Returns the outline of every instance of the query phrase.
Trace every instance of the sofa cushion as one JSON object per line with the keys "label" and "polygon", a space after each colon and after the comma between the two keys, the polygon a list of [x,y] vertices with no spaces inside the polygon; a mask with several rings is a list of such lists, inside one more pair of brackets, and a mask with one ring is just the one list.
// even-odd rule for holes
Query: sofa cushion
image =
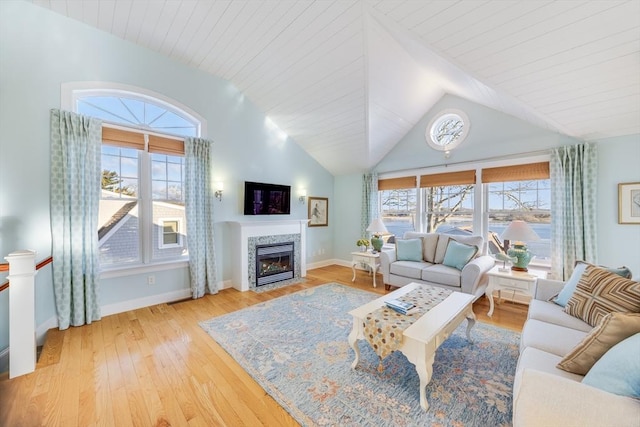
{"label": "sofa cushion", "polygon": [[640,399],[640,357],[638,357],[640,346],[640,333],[627,338],[614,346],[609,350],[594,364],[585,377],[582,382],[586,384],[614,394]]}
{"label": "sofa cushion", "polygon": [[434,263],[437,244],[439,236],[437,233],[428,233],[422,238],[423,242],[423,260],[430,263]]}
{"label": "sofa cushion", "polygon": [[529,319],[536,319],[541,321],[558,325],[585,332],[592,331],[593,327],[585,322],[564,312],[562,307],[553,303],[534,299],[530,301],[528,316]]}
{"label": "sofa cushion", "polygon": [[566,371],[582,375],[585,375],[594,364],[611,348],[615,345],[628,337],[640,332],[640,313],[610,313],[604,317],[600,323],[568,354],[564,357],[557,367]]}
{"label": "sofa cushion", "polygon": [[588,333],[561,326],[552,324],[533,319],[529,319],[525,324],[521,335],[520,346],[521,351],[528,347],[532,347],[562,357],[571,351]]}
{"label": "sofa cushion", "polygon": [[[584,261],[580,260],[576,261],[574,270],[570,278],[566,282],[563,288],[557,296],[552,301],[564,308],[573,294],[581,277],[584,273],[587,266],[593,265]],[[631,279],[631,271],[626,267],[611,268],[600,266],[608,271],[619,275],[624,278]]]}
{"label": "sofa cushion", "polygon": [[588,265],[580,279],[575,291],[564,309],[567,313],[583,320],[594,327],[607,314],[613,312],[640,312],[640,282],[633,281],[622,277],[597,266]]}
{"label": "sofa cushion", "polygon": [[434,264],[422,270],[421,280],[431,282],[448,286],[461,287],[461,272],[457,269],[440,264]]}
{"label": "sofa cushion", "polygon": [[461,243],[454,240],[450,240],[446,251],[444,259],[442,264],[451,267],[462,270],[467,263],[474,257],[478,250],[477,246],[472,246]]}
{"label": "sofa cushion", "polygon": [[416,279],[421,279],[423,269],[427,267],[431,266],[431,264],[420,261],[421,262],[409,261],[398,261],[391,263],[389,273],[396,275]]}
{"label": "sofa cushion", "polygon": [[404,240],[398,240],[396,243],[396,257],[398,261],[415,261],[419,262],[423,260],[422,249],[422,239],[408,239]]}
{"label": "sofa cushion", "polygon": [[562,357],[533,347],[526,347],[519,357],[516,369],[516,373],[518,373],[525,369],[533,369],[549,373],[569,379],[574,381],[581,382],[584,376],[558,369],[557,366]]}

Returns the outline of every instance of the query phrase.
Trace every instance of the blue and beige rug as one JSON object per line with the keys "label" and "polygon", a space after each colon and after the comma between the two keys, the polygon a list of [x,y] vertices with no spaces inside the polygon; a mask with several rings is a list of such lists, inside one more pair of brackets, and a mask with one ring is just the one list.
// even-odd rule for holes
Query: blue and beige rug
{"label": "blue and beige rug", "polygon": [[465,321],[437,351],[431,383],[427,386],[427,398],[431,408],[425,413],[419,405],[419,379],[414,367],[401,353],[395,352],[383,361],[384,372],[378,373],[378,358],[366,342],[360,340],[361,359],[356,371],[349,367],[355,356],[346,339],[352,327],[352,318],[347,312],[375,298],[379,295],[337,284],[327,284],[288,295],[203,322],[201,326],[277,401],[301,424],[307,426],[511,426],[512,384],[517,359],[519,334],[478,322],[472,330],[473,345],[465,339]]}

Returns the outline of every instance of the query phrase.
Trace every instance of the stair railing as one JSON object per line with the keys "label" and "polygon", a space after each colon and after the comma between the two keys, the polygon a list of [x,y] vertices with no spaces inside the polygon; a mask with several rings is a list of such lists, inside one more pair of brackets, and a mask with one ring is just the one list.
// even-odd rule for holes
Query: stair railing
{"label": "stair railing", "polygon": [[0,292],[10,287],[9,296],[9,379],[35,371],[37,346],[36,341],[35,306],[35,278],[37,270],[52,262],[52,257],[47,258],[36,266],[35,261],[36,251],[26,250],[14,252],[5,257],[9,264],[0,264],[0,271],[9,271],[8,281],[0,286]]}

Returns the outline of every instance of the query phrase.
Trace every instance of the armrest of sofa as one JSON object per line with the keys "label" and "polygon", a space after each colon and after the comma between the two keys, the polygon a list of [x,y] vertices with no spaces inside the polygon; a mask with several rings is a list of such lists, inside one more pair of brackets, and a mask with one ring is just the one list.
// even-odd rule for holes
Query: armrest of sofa
{"label": "armrest of sofa", "polygon": [[396,252],[395,247],[392,249],[384,249],[380,253],[380,270],[383,275],[383,283],[386,284],[390,283],[389,279],[390,279],[390,264],[396,261]]}
{"label": "armrest of sofa", "polygon": [[538,279],[537,284],[535,298],[536,300],[547,301],[551,298],[559,293],[562,289],[565,283],[561,281],[554,280],[548,279]]}
{"label": "armrest of sofa", "polygon": [[637,426],[640,419],[640,401],[631,398],[615,395],[570,379],[533,369],[523,369],[519,389],[514,391],[513,412],[513,427],[568,426],[584,427],[591,426]]}
{"label": "armrest of sofa", "polygon": [[487,281],[486,273],[495,265],[495,258],[485,255],[476,258],[466,264],[461,273],[461,288],[462,292],[478,296],[476,290]]}

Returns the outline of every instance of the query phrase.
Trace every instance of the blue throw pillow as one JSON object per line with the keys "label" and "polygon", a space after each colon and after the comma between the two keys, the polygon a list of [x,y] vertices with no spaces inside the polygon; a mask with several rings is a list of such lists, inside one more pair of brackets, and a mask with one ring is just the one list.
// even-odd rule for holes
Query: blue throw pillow
{"label": "blue throw pillow", "polygon": [[474,257],[478,250],[477,247],[460,243],[450,238],[443,261],[443,265],[455,268],[461,271],[467,263]]}
{"label": "blue throw pillow", "polygon": [[585,270],[588,264],[580,262],[578,262],[570,278],[566,282],[563,288],[557,296],[553,301],[560,306],[565,307],[573,294],[581,277]]}
{"label": "blue throw pillow", "polygon": [[398,261],[422,261],[422,239],[405,239],[401,240],[396,240],[396,257]]}
{"label": "blue throw pillow", "polygon": [[638,399],[640,398],[640,356],[640,333],[637,333],[617,344],[606,352],[593,366],[587,373],[582,382],[583,383],[617,395],[626,396]]}

